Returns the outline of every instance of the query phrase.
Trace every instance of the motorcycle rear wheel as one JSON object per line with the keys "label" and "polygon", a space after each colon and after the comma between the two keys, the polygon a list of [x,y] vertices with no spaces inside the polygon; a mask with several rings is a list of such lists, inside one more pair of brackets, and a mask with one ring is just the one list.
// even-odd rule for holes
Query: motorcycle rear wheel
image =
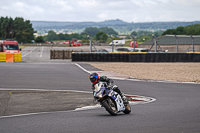
{"label": "motorcycle rear wheel", "polygon": [[[107,112],[109,112],[112,116],[116,116],[117,115],[117,110],[115,105],[114,102],[111,99],[108,99],[109,100],[109,102],[106,100],[102,104],[103,107],[107,110]],[[110,103],[112,103],[110,104]],[[112,104],[112,105],[111,105]]]}

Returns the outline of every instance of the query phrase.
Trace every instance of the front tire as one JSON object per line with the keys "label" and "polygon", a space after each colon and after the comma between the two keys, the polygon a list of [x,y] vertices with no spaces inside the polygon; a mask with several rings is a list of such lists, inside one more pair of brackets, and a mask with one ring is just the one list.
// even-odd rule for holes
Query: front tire
{"label": "front tire", "polygon": [[[109,112],[112,116],[116,116],[117,115],[117,110],[115,104],[114,103],[111,99],[106,100],[102,103],[102,105],[107,110],[107,112]],[[108,101],[109,100],[109,101]]]}
{"label": "front tire", "polygon": [[131,111],[131,105],[130,107],[129,103],[125,105],[123,106],[125,106],[125,110],[124,111],[123,110],[124,114],[129,114]]}

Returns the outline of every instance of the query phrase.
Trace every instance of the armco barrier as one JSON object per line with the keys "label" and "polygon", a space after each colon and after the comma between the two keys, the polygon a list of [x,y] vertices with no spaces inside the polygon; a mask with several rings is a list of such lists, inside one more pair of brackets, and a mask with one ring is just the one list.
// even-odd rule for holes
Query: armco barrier
{"label": "armco barrier", "polygon": [[121,53],[114,52],[108,53],[97,53],[79,52],[73,52],[72,55],[72,61],[81,61],[86,62],[84,61],[91,62],[200,62],[200,53],[148,53],[144,52],[138,53],[140,52]]}

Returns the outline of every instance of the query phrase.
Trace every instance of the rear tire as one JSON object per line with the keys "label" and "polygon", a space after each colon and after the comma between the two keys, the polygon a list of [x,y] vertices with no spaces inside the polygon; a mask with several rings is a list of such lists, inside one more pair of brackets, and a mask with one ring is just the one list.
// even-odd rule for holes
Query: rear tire
{"label": "rear tire", "polygon": [[110,102],[113,104],[111,106],[107,100],[106,99],[102,104],[102,105],[107,111],[108,112],[113,116],[116,116],[117,114],[117,110],[115,105],[113,101],[110,99],[107,99],[111,101]]}
{"label": "rear tire", "polygon": [[131,107],[128,103],[127,105],[123,105],[125,106],[125,110],[124,111],[123,110],[124,114],[129,114],[131,111]]}

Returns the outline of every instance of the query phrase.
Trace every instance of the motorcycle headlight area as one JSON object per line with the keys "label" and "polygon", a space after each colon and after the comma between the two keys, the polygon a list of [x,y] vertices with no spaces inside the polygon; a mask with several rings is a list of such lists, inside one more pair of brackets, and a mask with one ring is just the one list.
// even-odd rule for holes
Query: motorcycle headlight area
{"label": "motorcycle headlight area", "polygon": [[97,93],[96,96],[97,97],[101,98],[102,96],[102,94],[101,93]]}
{"label": "motorcycle headlight area", "polygon": [[95,97],[103,98],[102,97],[102,91],[104,90],[102,90],[98,92],[95,92]]}

